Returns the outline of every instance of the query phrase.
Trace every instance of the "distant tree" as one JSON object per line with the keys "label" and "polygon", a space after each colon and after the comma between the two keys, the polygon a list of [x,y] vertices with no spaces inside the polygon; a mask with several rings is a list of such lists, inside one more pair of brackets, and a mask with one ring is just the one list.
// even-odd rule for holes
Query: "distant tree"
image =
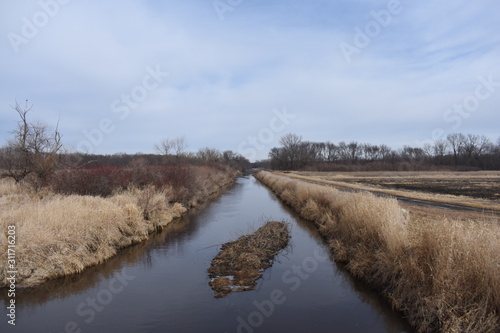
{"label": "distant tree", "polygon": [[180,157],[184,155],[187,148],[187,144],[184,136],[180,137],[178,137],[174,139],[173,149],[177,157]]}
{"label": "distant tree", "polygon": [[247,172],[250,167],[250,161],[243,156],[230,150],[229,150],[222,152],[222,157],[223,163],[227,165],[236,170],[240,170],[242,172]]}
{"label": "distant tree", "polygon": [[462,154],[463,150],[463,146],[466,140],[466,136],[460,133],[454,133],[447,136],[447,140],[452,151],[455,166],[458,165],[460,156]]}
{"label": "distant tree", "polygon": [[385,161],[389,159],[391,155],[392,151],[392,149],[388,146],[384,144],[380,145],[380,155],[382,159],[383,160]]}
{"label": "distant tree", "polygon": [[380,147],[376,145],[372,145],[368,143],[362,145],[362,149],[364,154],[364,159],[367,161],[372,161],[376,160],[380,158]]}
{"label": "distant tree", "polygon": [[434,141],[434,143],[432,147],[433,151],[433,154],[435,158],[436,163],[439,165],[443,164],[444,158],[448,151],[449,146],[447,141],[443,139],[439,139]]}
{"label": "distant tree", "polygon": [[222,158],[222,154],[219,150],[212,148],[207,147],[199,150],[196,155],[198,158],[206,162],[214,163],[221,162]]}
{"label": "distant tree", "polygon": [[434,151],[433,146],[429,143],[425,143],[422,148],[424,155],[431,161],[434,156]]}
{"label": "distant tree", "polygon": [[167,156],[171,154],[172,150],[173,150],[174,144],[173,140],[169,139],[164,139],[160,144],[156,144],[155,147],[156,151],[160,154],[165,155]]}
{"label": "distant tree", "polygon": [[168,160],[173,160],[174,158],[177,163],[180,159],[186,155],[187,144],[184,136],[181,137],[173,138],[172,139],[168,138],[163,140],[160,144],[155,145],[156,151],[161,154],[166,156]]}
{"label": "distant tree", "polygon": [[21,107],[17,102],[13,108],[16,111],[20,118],[16,129],[10,133],[14,135],[1,150],[0,167],[1,171],[0,178],[11,178],[18,182],[24,179],[29,175],[34,174],[38,185],[44,185],[50,176],[54,173],[58,160],[58,154],[62,147],[61,136],[56,126],[54,130],[49,129],[48,125],[41,122],[32,123],[28,119],[28,113],[32,110],[32,106],[28,106],[27,100],[25,107]]}
{"label": "distant tree", "polygon": [[467,134],[469,135],[463,137],[462,148],[464,157],[465,157],[467,165],[471,166],[472,164],[477,165],[479,159],[486,151],[491,143],[486,136],[480,136],[471,134]]}
{"label": "distant tree", "polygon": [[347,145],[348,153],[349,153],[348,157],[349,156],[350,163],[355,163],[361,155],[362,149],[361,145],[358,142],[352,141]]}
{"label": "distant tree", "polygon": [[325,149],[326,149],[325,157],[327,162],[333,162],[337,161],[340,157],[339,152],[339,147],[333,143],[327,142],[326,145]]}
{"label": "distant tree", "polygon": [[426,158],[426,154],[423,148],[416,147],[404,146],[400,151],[400,155],[402,159],[410,165],[415,170],[416,170],[424,164]]}
{"label": "distant tree", "polygon": [[286,162],[286,169],[295,170],[301,167],[300,166],[299,163],[301,159],[302,143],[302,137],[293,133],[289,133],[280,138],[280,143],[282,146],[283,152]]}

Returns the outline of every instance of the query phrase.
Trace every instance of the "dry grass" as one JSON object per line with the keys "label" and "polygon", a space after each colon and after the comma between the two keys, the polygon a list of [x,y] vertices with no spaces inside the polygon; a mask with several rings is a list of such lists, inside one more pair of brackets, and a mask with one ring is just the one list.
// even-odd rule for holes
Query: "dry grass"
{"label": "dry grass", "polygon": [[305,172],[300,172],[286,173],[287,177],[304,180],[346,189],[366,191],[383,194],[447,204],[459,205],[467,207],[500,211],[500,201],[477,198],[461,195],[456,195],[441,193],[431,193],[428,190],[424,191],[405,190],[404,187],[410,187],[410,182],[415,183],[419,183],[423,186],[422,190],[427,186],[429,190],[432,188],[431,180],[444,179],[450,183],[449,188],[453,183],[456,187],[460,184],[466,185],[473,179],[477,179],[473,186],[483,186],[485,190],[498,192],[498,185],[500,182],[500,173],[492,171],[490,172],[467,173],[421,172],[396,172],[392,173],[380,172],[349,173]]}
{"label": "dry grass", "polygon": [[[161,229],[176,218],[181,216],[187,209],[180,203],[172,202],[172,187],[157,189],[151,186],[141,189],[134,188],[116,193],[108,198],[72,195],[66,196],[52,193],[48,191],[33,193],[20,185],[16,185],[8,180],[0,180],[0,244],[7,244],[7,226],[16,225],[16,261],[18,271],[17,286],[34,286],[51,279],[80,272],[87,267],[98,264],[115,255],[120,249],[147,239],[151,233]],[[203,201],[233,179],[233,175],[208,170],[198,176],[198,189],[191,197],[190,206],[194,206]],[[0,287],[6,286],[6,273],[7,251],[1,250],[0,255]]]}
{"label": "dry grass", "polygon": [[266,172],[261,172],[255,176],[268,186],[286,203],[294,208],[304,218],[315,222],[317,226],[329,243],[336,262],[344,262],[351,273],[382,293],[390,302],[395,309],[403,311],[412,325],[420,332],[498,332],[500,323],[500,226],[498,222],[417,219],[399,206],[396,200],[379,198],[369,193],[346,193],[324,186],[311,184]]}
{"label": "dry grass", "polygon": [[282,222],[268,222],[252,234],[243,236],[237,240],[223,244],[220,253],[211,261],[211,266],[208,270],[211,280],[209,284],[216,293],[214,297],[218,298],[225,297],[233,291],[238,291],[253,290],[257,283],[256,281],[261,278],[264,270],[272,265],[272,260],[280,250],[286,247],[290,238],[286,223]]}

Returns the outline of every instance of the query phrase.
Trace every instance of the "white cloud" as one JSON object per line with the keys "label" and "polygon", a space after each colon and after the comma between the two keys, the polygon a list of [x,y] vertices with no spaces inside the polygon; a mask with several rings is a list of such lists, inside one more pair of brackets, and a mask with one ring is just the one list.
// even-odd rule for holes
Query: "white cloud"
{"label": "white cloud", "polygon": [[[110,118],[116,127],[95,150],[102,153],[152,151],[154,144],[165,137],[185,135],[192,149],[210,145],[220,149],[234,149],[250,135],[254,135],[267,126],[273,109],[285,106],[299,117],[286,130],[302,134],[305,139],[340,141],[356,140],[399,145],[404,141],[429,139],[433,128],[453,129],[443,119],[444,111],[473,92],[480,76],[486,77],[491,74],[500,82],[498,27],[497,12],[500,5],[491,0],[473,3],[468,1],[400,1],[403,9],[348,65],[339,47],[340,42],[352,43],[356,27],[364,27],[372,18],[370,11],[386,8],[388,1],[338,1],[284,2],[244,1],[221,21],[209,1],[156,3],[149,1],[130,1],[72,2],[60,7],[59,13],[15,54],[6,36],[11,32],[20,33],[24,17],[31,18],[40,8],[37,1],[2,3],[0,7],[1,62],[0,117],[0,141],[4,141],[16,120],[9,107],[14,101],[28,98],[35,104],[36,116],[50,120],[60,118],[66,144],[75,147],[85,138],[81,131],[96,129],[103,118]],[[112,110],[110,104],[142,83],[148,67],[159,67],[170,75],[122,121]],[[458,131],[496,135],[490,125],[499,122],[500,116],[495,107],[500,95],[500,89],[472,115],[463,121]]]}

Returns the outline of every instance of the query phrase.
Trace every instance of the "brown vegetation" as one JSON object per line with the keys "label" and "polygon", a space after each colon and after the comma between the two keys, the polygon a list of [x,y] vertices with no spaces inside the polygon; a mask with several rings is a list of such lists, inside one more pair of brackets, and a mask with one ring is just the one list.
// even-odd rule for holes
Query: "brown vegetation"
{"label": "brown vegetation", "polygon": [[253,290],[256,285],[256,281],[261,278],[264,270],[272,265],[272,261],[279,251],[287,246],[289,239],[288,229],[286,223],[280,222],[268,222],[252,234],[243,236],[237,240],[223,244],[221,248],[221,252],[212,260],[210,269],[208,269],[210,280],[209,284],[216,293],[214,297],[219,298],[224,297],[233,291],[238,291]]}
{"label": "brown vegetation", "polygon": [[268,186],[287,204],[294,208],[303,218],[314,222],[329,244],[335,260],[344,263],[351,274],[361,279],[385,296],[394,308],[405,313],[409,321],[420,332],[498,332],[500,323],[500,228],[499,222],[440,220],[419,219],[402,209],[395,199],[378,198],[369,193],[348,193],[324,186],[311,184],[262,171],[255,176]]}
{"label": "brown vegetation", "polygon": [[[190,170],[190,188],[166,184],[160,188],[150,184],[140,187],[117,188],[108,197],[72,194],[65,195],[56,193],[48,189],[34,191],[28,184],[17,184],[8,179],[0,180],[0,244],[7,244],[7,226],[16,225],[16,244],[17,286],[34,286],[50,279],[80,272],[87,267],[98,264],[115,255],[119,249],[144,240],[152,233],[162,228],[189,208],[197,205],[219,190],[224,185],[233,181],[236,173],[229,170],[205,166],[193,166]],[[0,287],[6,286],[6,265],[0,265]],[[1,251],[0,262],[7,263],[7,251]],[[175,201],[180,192],[185,193],[182,203]]]}
{"label": "brown vegetation", "polygon": [[449,204],[481,209],[492,210],[500,212],[500,194],[499,190],[500,176],[499,171],[484,171],[480,172],[363,172],[288,172],[285,176],[332,186],[339,188],[360,191],[368,191],[374,193],[427,201],[429,202]]}

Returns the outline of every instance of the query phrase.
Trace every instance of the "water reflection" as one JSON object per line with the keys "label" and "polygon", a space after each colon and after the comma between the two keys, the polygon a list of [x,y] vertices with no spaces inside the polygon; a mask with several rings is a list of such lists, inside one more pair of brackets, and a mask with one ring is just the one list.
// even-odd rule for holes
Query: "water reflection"
{"label": "water reflection", "polygon": [[[76,295],[93,288],[102,281],[110,279],[118,272],[123,269],[134,265],[140,262],[144,269],[153,269],[153,263],[152,254],[168,256],[170,251],[174,254],[182,253],[182,246],[183,242],[197,232],[201,220],[193,218],[218,198],[212,198],[212,199],[197,207],[181,218],[175,220],[166,226],[161,232],[157,233],[145,241],[120,250],[119,254],[107,260],[102,264],[87,268],[82,273],[56,279],[52,280],[33,288],[18,288],[16,292],[16,303],[19,304],[19,308],[39,306],[53,299],[63,299],[69,296]],[[5,291],[0,294],[0,299],[6,307],[10,299]],[[235,185],[232,185],[227,188],[229,189]]]}

